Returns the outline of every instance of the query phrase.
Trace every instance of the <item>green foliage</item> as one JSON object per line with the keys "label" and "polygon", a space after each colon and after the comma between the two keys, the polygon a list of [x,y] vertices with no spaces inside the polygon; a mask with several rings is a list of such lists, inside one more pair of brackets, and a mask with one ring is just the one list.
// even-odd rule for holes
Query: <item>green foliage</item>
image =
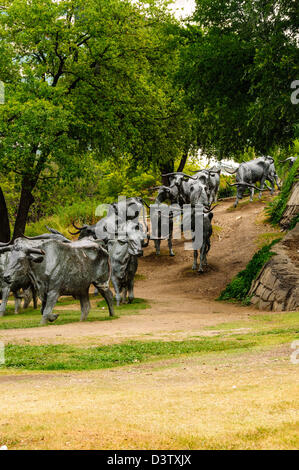
{"label": "green foliage", "polygon": [[265,246],[256,253],[248,264],[245,270],[241,271],[227,286],[223,292],[219,296],[218,300],[233,300],[244,301],[247,305],[249,301],[248,296],[251,286],[253,280],[256,279],[259,273],[264,265],[275,253],[270,250],[281,238],[273,241],[268,245]]}
{"label": "green foliage", "polygon": [[222,198],[231,197],[235,195],[236,193],[236,187],[232,186],[229,186],[228,182],[229,184],[234,183],[234,179],[235,179],[233,176],[221,175],[220,180],[219,190],[218,194],[218,198]]}
{"label": "green foliage", "polygon": [[214,352],[245,349],[253,345],[251,342],[244,340],[233,340],[203,339],[201,340],[161,342],[132,342],[106,346],[83,348],[65,345],[21,346],[9,344],[6,347],[6,358],[5,367],[32,370],[75,370],[98,369],[110,368],[132,364],[160,358],[174,357],[179,355]]}
{"label": "green foliage", "polygon": [[[294,182],[298,179],[299,160],[298,158],[291,170],[290,170],[281,190],[280,194],[274,200],[270,202],[268,207],[266,211],[269,216],[270,222],[274,225],[279,223],[285,210]],[[292,222],[292,226],[289,228],[293,228],[296,224],[296,219],[298,222],[298,214]]]}
{"label": "green foliage", "polygon": [[[167,1],[133,2],[126,0],[84,0],[54,2],[50,0],[3,0],[1,5],[0,26],[1,61],[0,78],[6,84],[6,103],[0,106],[0,171],[14,174],[17,193],[22,198],[19,206],[17,235],[22,234],[33,194],[37,204],[30,214],[31,220],[37,221],[46,207],[56,205],[55,189],[57,185],[72,186],[72,182],[81,178],[83,173],[92,174],[90,156],[97,162],[109,161],[108,173],[114,173],[110,163],[129,161],[132,169],[142,164],[145,171],[173,161],[192,145],[194,138],[192,114],[184,102],[182,90],[174,84],[179,42],[176,38],[177,23],[166,10]],[[124,185],[121,179],[107,178],[103,183],[105,195],[100,201],[106,201],[109,185],[109,197],[114,198],[122,189],[129,193],[153,182],[151,178],[136,178],[132,175],[131,180]],[[73,194],[67,205],[74,204],[78,200]],[[16,208],[10,211],[11,218],[16,217]],[[69,197],[66,190],[62,198]]]}
{"label": "green foliage", "polygon": [[296,136],[296,125],[298,125],[298,107],[291,103],[291,83],[298,75],[298,50],[297,35],[298,27],[297,4],[292,0],[269,0],[264,2],[248,0],[241,2],[234,0],[197,0],[195,13],[191,23],[182,32],[181,64],[178,79],[185,89],[186,101],[198,118],[198,143],[205,152],[222,158],[230,156],[240,158],[245,147],[254,146],[259,152],[268,153],[277,145],[286,148]]}

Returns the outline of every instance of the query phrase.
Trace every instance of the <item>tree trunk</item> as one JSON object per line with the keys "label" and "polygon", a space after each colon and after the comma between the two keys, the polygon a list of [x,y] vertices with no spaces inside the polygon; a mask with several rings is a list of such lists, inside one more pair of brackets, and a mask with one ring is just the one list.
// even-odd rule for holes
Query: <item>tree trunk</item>
{"label": "tree trunk", "polygon": [[5,198],[2,190],[0,187],[0,242],[6,242],[10,241],[10,228],[8,214]]}
{"label": "tree trunk", "polygon": [[169,181],[167,176],[163,176],[163,174],[174,172],[174,160],[170,161],[161,165],[160,164],[160,169],[162,177],[162,184],[165,185],[169,185]]}
{"label": "tree trunk", "polygon": [[34,201],[34,197],[32,195],[32,191],[36,185],[25,177],[24,176],[22,187],[19,205],[16,219],[14,229],[13,240],[24,235],[27,220],[29,211],[31,206]]}
{"label": "tree trunk", "polygon": [[188,151],[186,151],[182,156],[180,163],[178,167],[177,172],[183,172],[188,156]]}

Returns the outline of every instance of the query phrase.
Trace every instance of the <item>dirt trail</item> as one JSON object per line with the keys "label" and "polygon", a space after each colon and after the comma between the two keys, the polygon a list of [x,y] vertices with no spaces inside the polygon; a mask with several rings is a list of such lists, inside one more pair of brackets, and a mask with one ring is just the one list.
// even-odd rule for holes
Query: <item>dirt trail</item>
{"label": "dirt trail", "polygon": [[148,339],[159,338],[179,338],[200,333],[207,334],[203,328],[221,322],[238,320],[258,311],[252,308],[218,302],[214,300],[233,276],[243,269],[257,250],[257,240],[259,235],[266,232],[273,232],[273,228],[264,222],[264,203],[258,202],[241,204],[236,210],[232,209],[233,199],[222,201],[215,210],[213,222],[215,228],[208,260],[209,266],[204,274],[199,274],[191,270],[193,252],[184,250],[184,240],[174,240],[175,258],[168,257],[167,242],[162,242],[161,254],[158,258],[155,254],[153,243],[145,251],[145,256],[140,259],[138,272],[141,278],[136,282],[135,295],[149,301],[151,307],[135,315],[124,316],[112,322],[77,323],[41,328],[18,330],[3,330],[0,334],[0,340],[7,342],[12,341],[22,341],[63,343],[61,342],[84,343],[97,339],[104,343],[116,342],[148,335]]}

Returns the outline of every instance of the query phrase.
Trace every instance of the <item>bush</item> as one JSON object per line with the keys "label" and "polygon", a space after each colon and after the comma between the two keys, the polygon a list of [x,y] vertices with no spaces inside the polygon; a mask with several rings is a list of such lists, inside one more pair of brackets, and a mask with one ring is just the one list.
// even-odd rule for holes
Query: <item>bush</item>
{"label": "bush", "polygon": [[264,265],[275,253],[271,251],[272,246],[281,240],[280,238],[275,240],[268,245],[265,246],[256,253],[246,267],[245,270],[241,271],[231,282],[219,296],[218,300],[236,300],[246,302],[248,301],[248,294],[251,287],[252,281],[256,279],[261,270]]}
{"label": "bush", "polygon": [[219,198],[221,198],[232,197],[236,195],[236,187],[234,186],[232,187],[227,184],[229,183],[231,184],[235,182],[235,180],[234,176],[221,175],[219,188],[218,197]]}
{"label": "bush", "polygon": [[[269,217],[270,222],[274,225],[279,223],[281,219],[286,208],[287,203],[294,183],[296,179],[299,169],[299,157],[289,172],[287,177],[282,187],[280,194],[271,202],[266,210],[266,212]],[[295,226],[295,221],[293,221],[291,225]],[[294,218],[298,220],[298,216]]]}

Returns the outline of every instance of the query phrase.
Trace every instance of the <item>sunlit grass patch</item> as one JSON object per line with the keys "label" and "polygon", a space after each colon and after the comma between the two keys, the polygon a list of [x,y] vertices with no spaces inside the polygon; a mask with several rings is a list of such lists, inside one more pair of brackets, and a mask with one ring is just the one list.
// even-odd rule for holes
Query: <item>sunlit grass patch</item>
{"label": "sunlit grass patch", "polygon": [[199,340],[160,342],[159,341],[149,342],[130,342],[106,346],[91,347],[83,348],[67,345],[18,345],[8,344],[5,349],[5,368],[18,368],[29,370],[81,370],[110,368],[152,360],[159,358],[166,358],[188,354],[205,353],[218,351],[237,350],[252,347],[254,343],[243,338],[233,340],[205,339]]}
{"label": "sunlit grass patch", "polygon": [[273,242],[274,240],[281,239],[285,236],[284,235],[283,233],[273,232],[267,232],[269,233],[264,233],[260,234],[257,238],[256,243],[259,249],[260,249],[266,245],[267,245]]}
{"label": "sunlit grass patch", "polygon": [[216,225],[212,225],[213,231],[213,236],[219,236],[223,229],[223,227]]}
{"label": "sunlit grass patch", "polygon": [[69,345],[20,345],[8,344],[5,349],[6,362],[2,369],[8,369],[12,368],[30,370],[86,370],[110,368],[144,362],[170,358],[197,355],[205,355],[224,352],[229,353],[238,353],[267,348],[291,342],[298,337],[299,327],[293,327],[273,328],[256,332],[244,333],[239,332],[233,335],[221,334],[217,335],[212,338],[200,337],[196,339],[180,341],[131,341],[118,344],[87,347],[80,347]]}
{"label": "sunlit grass patch", "polygon": [[230,330],[246,328],[251,328],[256,331],[262,329],[268,328],[270,325],[274,327],[282,327],[286,326],[291,327],[296,327],[297,325],[299,331],[299,312],[285,312],[287,313],[260,314],[250,315],[247,319],[231,322],[221,323],[217,325],[209,326],[205,327],[206,330]]}
{"label": "sunlit grass patch", "polygon": [[[106,302],[103,300],[98,302],[96,308],[92,308],[89,313],[87,320],[87,322],[101,321],[110,321],[119,318],[120,315],[125,315],[136,314],[141,310],[148,308],[149,304],[144,299],[135,299],[132,304],[122,304],[119,308],[114,304],[115,314],[114,318],[109,316],[108,308]],[[13,306],[8,306],[7,311],[9,312],[4,317],[0,318],[0,330],[18,328],[26,328],[39,327],[40,325],[41,316],[40,309],[35,310],[31,307],[23,311],[19,314],[15,316]],[[48,326],[69,324],[80,321],[81,312],[79,307],[81,303],[70,298],[62,298],[56,305],[53,312],[60,315],[54,323],[49,323]],[[72,305],[79,308],[75,310],[71,308]],[[70,306],[70,308],[66,310],[65,306]],[[65,307],[62,309],[59,307]]]}

